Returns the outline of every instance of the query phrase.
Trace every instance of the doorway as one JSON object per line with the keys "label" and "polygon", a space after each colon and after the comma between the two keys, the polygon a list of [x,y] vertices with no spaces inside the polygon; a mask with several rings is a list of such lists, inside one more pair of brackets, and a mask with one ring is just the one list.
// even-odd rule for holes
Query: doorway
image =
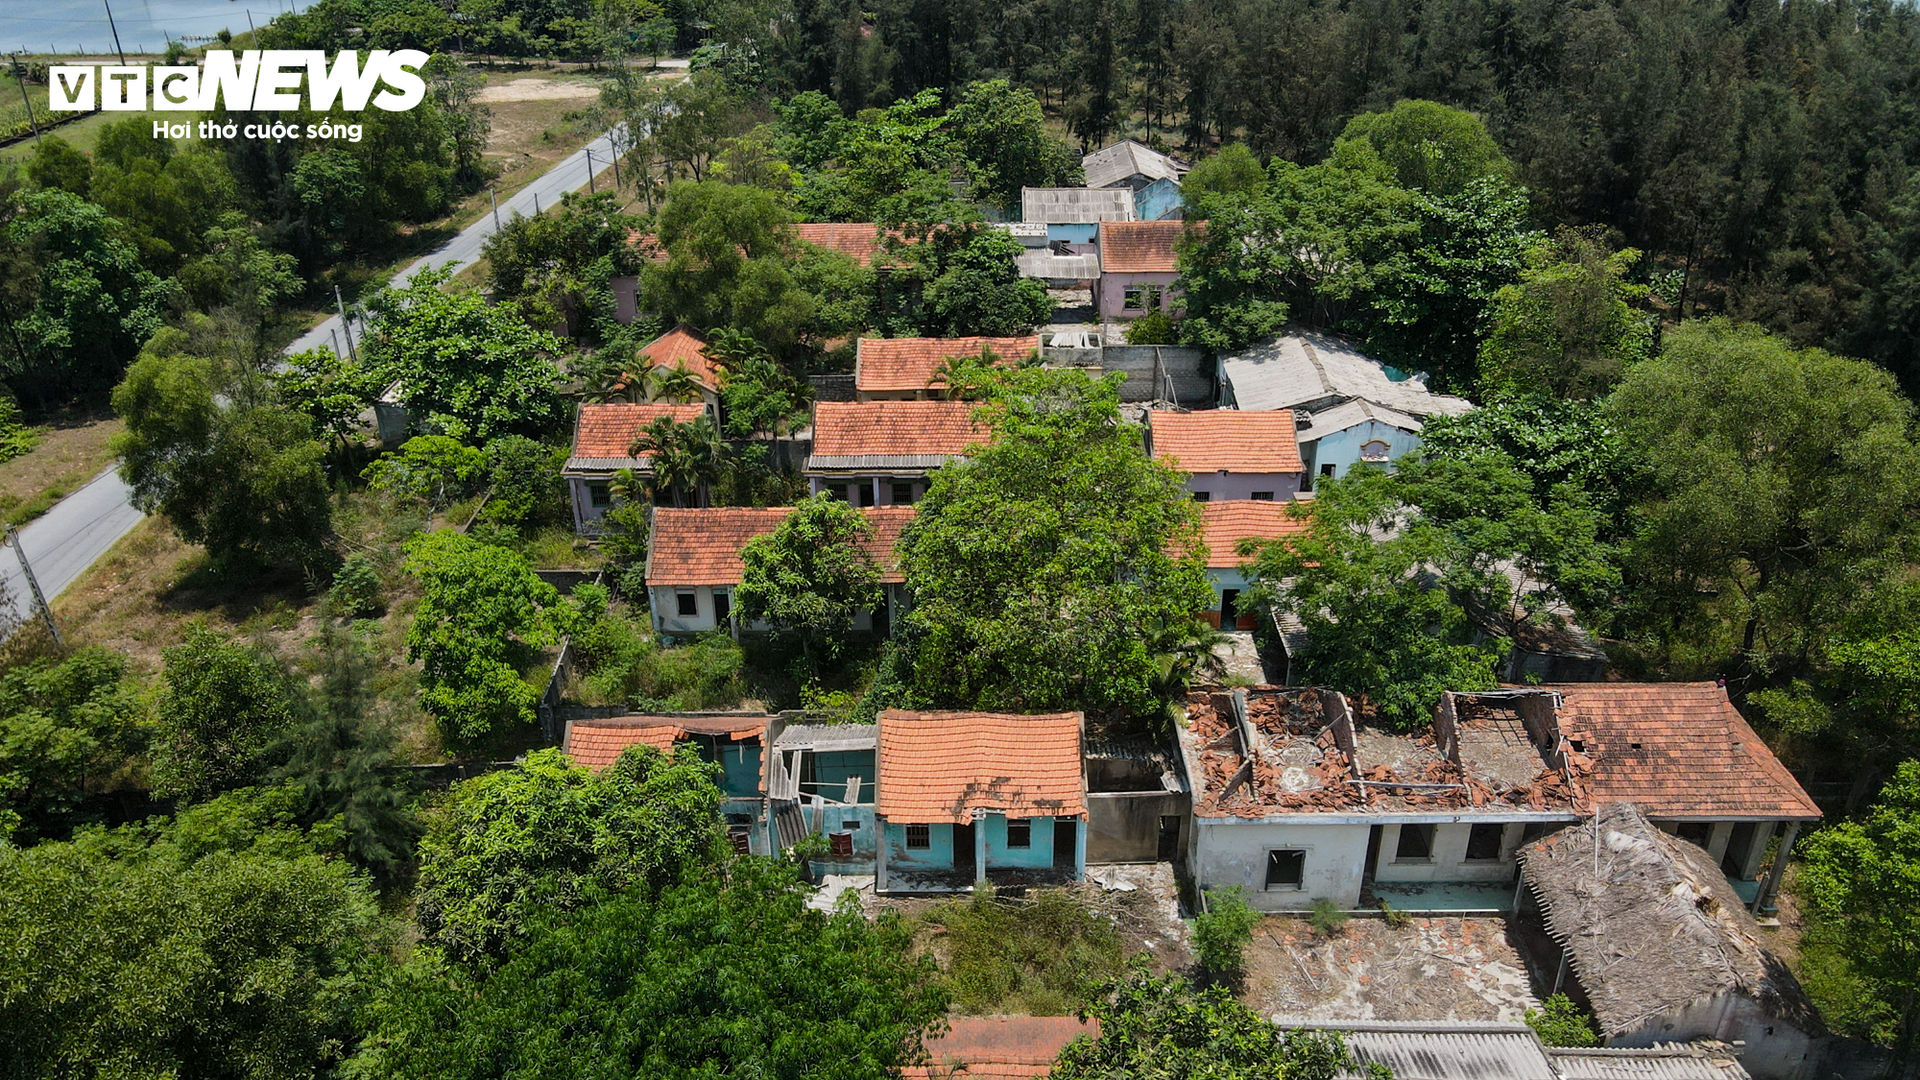
{"label": "doorway", "polygon": [[1362,878],[1363,886],[1369,886],[1373,883],[1383,841],[1383,826],[1377,824],[1370,827],[1366,858]]}
{"label": "doorway", "polygon": [[1080,825],[1078,818],[1056,818],[1054,825],[1053,852],[1053,865],[1055,869],[1073,870],[1076,865],[1077,830]]}
{"label": "doorway", "polygon": [[716,625],[730,633],[732,629],[730,619],[731,611],[730,594],[726,592],[716,591],[714,595],[714,605]]}
{"label": "doorway", "polygon": [[1165,862],[1177,861],[1180,849],[1181,819],[1178,815],[1161,815],[1159,821],[1156,861]]}
{"label": "doorway", "polygon": [[1222,592],[1220,616],[1220,630],[1232,630],[1236,628],[1238,619],[1237,602],[1239,590],[1233,589],[1227,589]]}

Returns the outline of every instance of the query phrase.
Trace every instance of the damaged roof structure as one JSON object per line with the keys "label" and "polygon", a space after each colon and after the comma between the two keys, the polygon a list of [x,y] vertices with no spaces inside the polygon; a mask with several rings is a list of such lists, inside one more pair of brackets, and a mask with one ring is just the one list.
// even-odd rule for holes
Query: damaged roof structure
{"label": "damaged roof structure", "polygon": [[1598,1023],[1606,1045],[1631,1047],[1710,1038],[1745,1045],[1740,1061],[1755,1076],[1783,1075],[1806,1054],[1813,1037],[1821,1034],[1819,1018],[1789,969],[1766,946],[1759,927],[1712,858],[1697,845],[1662,831],[1629,802],[1610,802],[1589,820],[1522,847],[1518,854],[1524,885]]}

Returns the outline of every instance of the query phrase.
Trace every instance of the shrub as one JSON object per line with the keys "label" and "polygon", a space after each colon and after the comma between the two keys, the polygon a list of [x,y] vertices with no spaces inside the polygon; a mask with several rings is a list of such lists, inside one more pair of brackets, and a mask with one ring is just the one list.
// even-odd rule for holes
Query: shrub
{"label": "shrub", "polygon": [[1231,977],[1240,973],[1244,966],[1244,951],[1261,916],[1247,901],[1244,889],[1237,887],[1207,892],[1206,910],[1196,917],[1193,937],[1194,951],[1203,968],[1214,975]]}
{"label": "shrub", "polygon": [[371,559],[365,554],[357,553],[348,557],[335,573],[327,597],[328,603],[334,613],[346,619],[374,616],[384,607],[384,599],[379,575]]}
{"label": "shrub", "polygon": [[968,1013],[1024,1012],[1033,1015],[1062,1015],[1087,1003],[1100,983],[1121,973],[1125,962],[1123,942],[1113,923],[1079,902],[1069,891],[1058,889],[1035,890],[1024,901],[999,898],[990,886],[979,887],[970,899],[944,905],[927,914],[927,921],[944,928],[945,982],[957,1011]]}
{"label": "shrub", "polygon": [[1381,900],[1379,906],[1384,920],[1390,928],[1403,929],[1411,924],[1412,916],[1406,911],[1392,907],[1387,901]]}
{"label": "shrub", "polygon": [[1336,936],[1342,932],[1349,918],[1348,914],[1332,899],[1325,897],[1314,900],[1308,918],[1309,923],[1315,932],[1321,936],[1330,938]]}
{"label": "shrub", "polygon": [[1163,312],[1154,311],[1132,322],[1126,329],[1127,343],[1131,345],[1172,345],[1178,343],[1178,332],[1171,318]]}
{"label": "shrub", "polygon": [[1522,1017],[1546,1045],[1560,1047],[1590,1047],[1598,1045],[1598,1038],[1587,1016],[1564,994],[1554,994],[1542,1002],[1540,1010],[1527,1009]]}

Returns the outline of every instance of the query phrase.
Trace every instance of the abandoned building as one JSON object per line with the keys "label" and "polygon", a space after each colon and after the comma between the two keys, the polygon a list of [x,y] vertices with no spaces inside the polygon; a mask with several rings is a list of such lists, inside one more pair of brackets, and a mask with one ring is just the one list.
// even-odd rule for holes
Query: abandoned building
{"label": "abandoned building", "polygon": [[876,817],[880,838],[876,862],[876,889],[881,892],[968,892],[979,879],[1002,885],[1046,884],[1082,878],[1087,860],[1087,801],[1082,766],[1082,715],[1078,712],[1037,715],[887,710],[879,716]]}
{"label": "abandoned building", "polygon": [[990,350],[1001,364],[1014,365],[1039,352],[1040,340],[1036,334],[1023,337],[898,338],[861,338],[857,343],[854,382],[858,401],[900,400],[945,400],[948,391],[940,371],[951,360],[977,359]]}
{"label": "abandoned building", "polygon": [[1086,861],[1090,864],[1163,862],[1179,863],[1189,823],[1191,802],[1185,779],[1177,763],[1177,753],[1157,741],[1138,736],[1087,735],[1083,760],[1087,810]]}
{"label": "abandoned building", "polygon": [[577,763],[597,773],[611,766],[632,746],[646,745],[669,755],[682,745],[693,745],[702,760],[721,766],[722,814],[733,847],[741,853],[768,855],[777,851],[763,824],[767,821],[763,753],[771,717],[765,714],[707,713],[633,715],[568,721],[562,740],[562,750]]}
{"label": "abandoned building", "polygon": [[1633,1047],[1708,1039],[1734,1044],[1745,1069],[1762,1080],[1802,1080],[1819,1054],[1820,1021],[1788,967],[1768,950],[1757,925],[1713,858],[1697,845],[1665,833],[1630,803],[1608,802],[1591,819],[1523,846],[1518,854],[1525,894],[1560,951],[1539,968],[1555,971],[1553,992],[1566,992],[1591,1009],[1607,1047]]}
{"label": "abandoned building", "polygon": [[1047,228],[1049,245],[1064,243],[1071,254],[1096,253],[1098,223],[1108,221],[1135,221],[1133,193],[1125,188],[1022,188],[1022,222],[1029,224],[1044,224]]}
{"label": "abandoned building", "polygon": [[928,1063],[902,1068],[902,1080],[1019,1080],[1048,1077],[1059,1053],[1078,1037],[1099,1038],[1100,1026],[1097,1019],[1082,1020],[1069,1016],[951,1016],[943,1034],[925,1041]]}
{"label": "abandoned building", "polygon": [[653,475],[652,451],[633,453],[633,443],[650,424],[663,418],[682,424],[709,414],[706,405],[694,404],[613,402],[583,404],[577,413],[571,451],[561,473],[567,483],[575,530],[583,536],[600,533],[602,517],[616,504],[613,481],[622,470],[630,470],[644,482]]}
{"label": "abandoned building", "polygon": [[1401,910],[1494,913],[1510,910],[1516,869],[1512,853],[1522,842],[1578,819],[1587,809],[1588,758],[1570,750],[1554,726],[1550,696],[1502,692],[1445,695],[1429,730],[1405,735],[1357,721],[1345,695],[1323,688],[1260,687],[1228,693],[1192,693],[1179,745],[1192,794],[1193,825],[1188,850],[1190,872],[1198,888],[1244,887],[1254,907],[1270,911],[1307,909],[1323,897],[1349,910],[1383,901]]}
{"label": "abandoned building", "polygon": [[987,439],[987,432],[973,422],[974,403],[960,401],[897,401],[821,402],[814,407],[812,451],[803,468],[813,495],[825,491],[861,507],[907,505],[923,497],[931,473]]}
{"label": "abandoned building", "polygon": [[1314,333],[1289,333],[1219,358],[1217,373],[1221,407],[1255,411],[1293,410],[1298,428],[1297,438],[1311,476],[1343,476],[1359,463],[1384,467],[1418,446],[1421,423],[1424,417],[1460,415],[1474,408],[1467,400],[1430,391],[1423,376],[1409,374],[1367,357],[1340,339]]}
{"label": "abandoned building", "polygon": [[1187,233],[1188,223],[1178,220],[1157,221],[1101,221],[1096,229],[1100,273],[1093,286],[1093,302],[1102,320],[1132,320],[1156,312],[1178,318],[1182,311],[1178,278],[1176,243]]}
{"label": "abandoned building", "polygon": [[[649,548],[644,569],[653,629],[665,637],[685,637],[724,627],[736,635],[742,630],[766,630],[762,625],[741,626],[733,596],[744,575],[743,547],[753,538],[774,532],[792,511],[792,507],[654,508],[650,512]],[[881,608],[855,617],[854,631],[885,636],[892,632],[893,613],[904,611],[907,599],[893,553],[902,529],[915,513],[911,506],[881,506],[864,510],[875,531],[863,544],[880,574],[883,593]]]}
{"label": "abandoned building", "polygon": [[1202,614],[1211,627],[1224,630],[1253,630],[1257,615],[1253,606],[1240,602],[1251,581],[1244,567],[1251,558],[1240,553],[1241,544],[1248,541],[1259,543],[1301,534],[1309,527],[1309,520],[1296,511],[1303,504],[1245,500],[1225,502],[1208,502],[1202,509],[1203,538],[1208,550],[1207,573],[1214,590],[1215,608]]}
{"label": "abandoned building", "polygon": [[781,850],[789,850],[805,835],[818,835],[826,840],[826,852],[808,859],[814,873],[844,875],[874,873],[877,848],[875,806],[878,730],[874,724],[788,723],[783,715],[770,722],[768,735],[773,751],[768,762],[767,789],[774,836]]}
{"label": "abandoned building", "polygon": [[1304,465],[1296,439],[1294,418],[1289,411],[1247,412],[1232,410],[1173,411],[1157,409],[1146,412],[1145,446],[1151,456],[1190,474],[1186,485],[1196,501],[1251,500],[1271,502],[1291,501],[1302,487]]}
{"label": "abandoned building", "polygon": [[1385,1021],[1307,1022],[1276,1016],[1272,1020],[1282,1029],[1338,1032],[1354,1061],[1337,1074],[1344,1080],[1370,1080],[1372,1066],[1385,1066],[1396,1080],[1750,1080],[1731,1052],[1674,1044],[1635,1050],[1572,1050],[1544,1045],[1534,1031],[1524,1023],[1457,1021]]}

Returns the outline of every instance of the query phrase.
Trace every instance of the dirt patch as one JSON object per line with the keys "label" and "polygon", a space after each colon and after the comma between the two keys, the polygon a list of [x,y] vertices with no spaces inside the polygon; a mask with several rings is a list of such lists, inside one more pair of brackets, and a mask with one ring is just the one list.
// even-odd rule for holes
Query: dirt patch
{"label": "dirt patch", "polygon": [[43,433],[39,443],[28,454],[0,463],[0,514],[11,524],[21,524],[45,512],[54,502],[80,487],[110,465],[114,459],[108,444],[113,436],[123,430],[124,423],[105,411],[63,415],[36,427]]}
{"label": "dirt patch", "polygon": [[600,88],[592,83],[566,82],[537,78],[526,78],[486,86],[477,93],[477,100],[483,103],[517,102],[543,100],[573,100],[599,98]]}
{"label": "dirt patch", "polygon": [[1528,970],[1504,919],[1453,918],[1417,919],[1397,929],[1382,919],[1353,919],[1331,940],[1318,937],[1304,919],[1272,915],[1262,921],[1247,952],[1247,967],[1241,999],[1261,1014],[1321,1020],[1448,1020],[1517,1022],[1539,1003]]}

